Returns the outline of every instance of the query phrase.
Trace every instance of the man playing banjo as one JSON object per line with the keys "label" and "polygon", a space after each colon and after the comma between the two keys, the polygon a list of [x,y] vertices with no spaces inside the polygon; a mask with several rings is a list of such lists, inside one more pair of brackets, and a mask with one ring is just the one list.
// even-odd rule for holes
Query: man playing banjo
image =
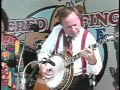
{"label": "man playing banjo", "polygon": [[[96,43],[96,41],[92,34],[83,28],[81,26],[81,21],[80,16],[76,9],[73,7],[64,7],[60,12],[58,17],[59,17],[60,24],[54,27],[51,33],[44,43],[43,43],[42,47],[39,51],[38,56],[38,60],[41,61],[41,60],[46,61],[52,60],[52,64],[53,63],[56,65],[51,65],[51,63],[44,63],[40,65],[40,69],[39,72],[43,77],[43,78],[50,89],[63,90],[90,90],[89,77],[90,74],[98,75],[101,70],[102,66],[102,62],[98,48],[97,46],[93,51],[89,46]],[[72,51],[69,50],[71,49],[66,49],[67,45],[67,38],[70,37],[71,39]],[[83,53],[78,53],[81,52]],[[67,51],[67,55],[66,53]]]}

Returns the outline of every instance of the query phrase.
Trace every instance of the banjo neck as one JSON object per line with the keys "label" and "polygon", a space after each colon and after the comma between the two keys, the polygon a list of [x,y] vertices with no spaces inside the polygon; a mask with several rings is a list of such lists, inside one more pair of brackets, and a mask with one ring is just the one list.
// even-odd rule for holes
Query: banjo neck
{"label": "banjo neck", "polygon": [[[97,43],[93,44],[89,46],[92,50],[96,50],[94,49],[99,46],[101,44],[105,43],[109,41],[112,41],[118,37],[119,37],[119,32],[115,32],[117,33],[109,34],[104,35],[104,37],[103,38],[98,40]],[[69,58],[68,56],[67,60],[64,61],[66,61],[65,64],[66,67],[72,64],[73,64],[74,61],[82,57],[84,53],[88,53],[83,49],[82,51],[71,57]]]}
{"label": "banjo neck", "polygon": [[80,52],[75,55],[71,57],[66,60],[64,61],[66,61],[65,64],[66,67],[72,64],[73,64],[74,61],[78,59],[82,56],[82,52]]}

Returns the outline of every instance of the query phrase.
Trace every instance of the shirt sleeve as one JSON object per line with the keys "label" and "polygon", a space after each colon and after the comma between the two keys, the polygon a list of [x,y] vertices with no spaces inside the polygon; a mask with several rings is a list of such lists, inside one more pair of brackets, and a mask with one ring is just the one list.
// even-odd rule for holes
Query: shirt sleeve
{"label": "shirt sleeve", "polygon": [[43,59],[45,56],[47,58],[52,55],[53,51],[55,47],[58,35],[61,29],[61,26],[57,25],[59,26],[54,27],[48,38],[46,39],[41,48],[38,52],[38,59],[40,62],[42,58]]}
{"label": "shirt sleeve", "polygon": [[[98,47],[96,47],[94,51],[94,52],[97,62],[95,65],[90,65],[88,62],[87,60],[87,72],[95,75],[98,75],[102,68],[102,62],[101,58]],[[96,42],[95,38],[94,37],[91,33],[88,33],[88,35],[86,39],[86,43],[87,47],[90,45],[97,43]]]}

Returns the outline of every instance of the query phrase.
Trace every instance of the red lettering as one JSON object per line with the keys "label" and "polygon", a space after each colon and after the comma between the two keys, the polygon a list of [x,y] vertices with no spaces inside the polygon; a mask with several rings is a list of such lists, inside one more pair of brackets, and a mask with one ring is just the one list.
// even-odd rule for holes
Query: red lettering
{"label": "red lettering", "polygon": [[97,22],[98,22],[97,25],[99,22],[99,25],[103,25],[103,26],[107,25],[108,19],[107,21],[108,15],[110,13],[105,13],[101,12],[100,14],[96,14]]}
{"label": "red lettering", "polygon": [[120,11],[116,10],[113,10],[111,11],[95,13],[85,14],[81,17],[81,23],[83,27],[86,22],[88,25],[88,27],[96,27],[97,26],[98,27],[102,25],[102,26],[106,26],[111,25],[111,26],[116,25],[119,19],[119,13],[118,12]]}
{"label": "red lettering", "polygon": [[16,21],[16,25],[17,31],[23,31],[25,26],[25,22],[23,21]]}
{"label": "red lettering", "polygon": [[45,30],[47,29],[46,25],[47,27],[47,20],[42,18],[43,19],[37,19],[36,21],[39,26],[40,30],[44,31]]}
{"label": "red lettering", "polygon": [[15,31],[15,22],[11,22],[13,21],[9,22],[9,31],[12,31],[10,32]]}
{"label": "red lettering", "polygon": [[96,22],[96,17],[95,19],[94,14],[91,14],[90,17],[90,26],[94,26]]}
{"label": "red lettering", "polygon": [[83,27],[85,25],[83,24],[87,22],[88,24],[89,21],[89,15],[85,14],[87,15],[83,15],[81,18],[81,23]]}
{"label": "red lettering", "polygon": [[110,13],[109,18],[109,20],[111,24],[115,24],[116,25],[119,19],[118,20],[119,16],[119,12],[117,11],[115,12]]}

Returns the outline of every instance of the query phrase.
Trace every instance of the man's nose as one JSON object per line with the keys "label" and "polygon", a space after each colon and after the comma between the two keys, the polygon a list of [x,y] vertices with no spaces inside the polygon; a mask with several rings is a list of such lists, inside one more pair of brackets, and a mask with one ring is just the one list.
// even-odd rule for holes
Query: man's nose
{"label": "man's nose", "polygon": [[75,29],[75,27],[73,26],[71,26],[71,30],[74,31]]}

